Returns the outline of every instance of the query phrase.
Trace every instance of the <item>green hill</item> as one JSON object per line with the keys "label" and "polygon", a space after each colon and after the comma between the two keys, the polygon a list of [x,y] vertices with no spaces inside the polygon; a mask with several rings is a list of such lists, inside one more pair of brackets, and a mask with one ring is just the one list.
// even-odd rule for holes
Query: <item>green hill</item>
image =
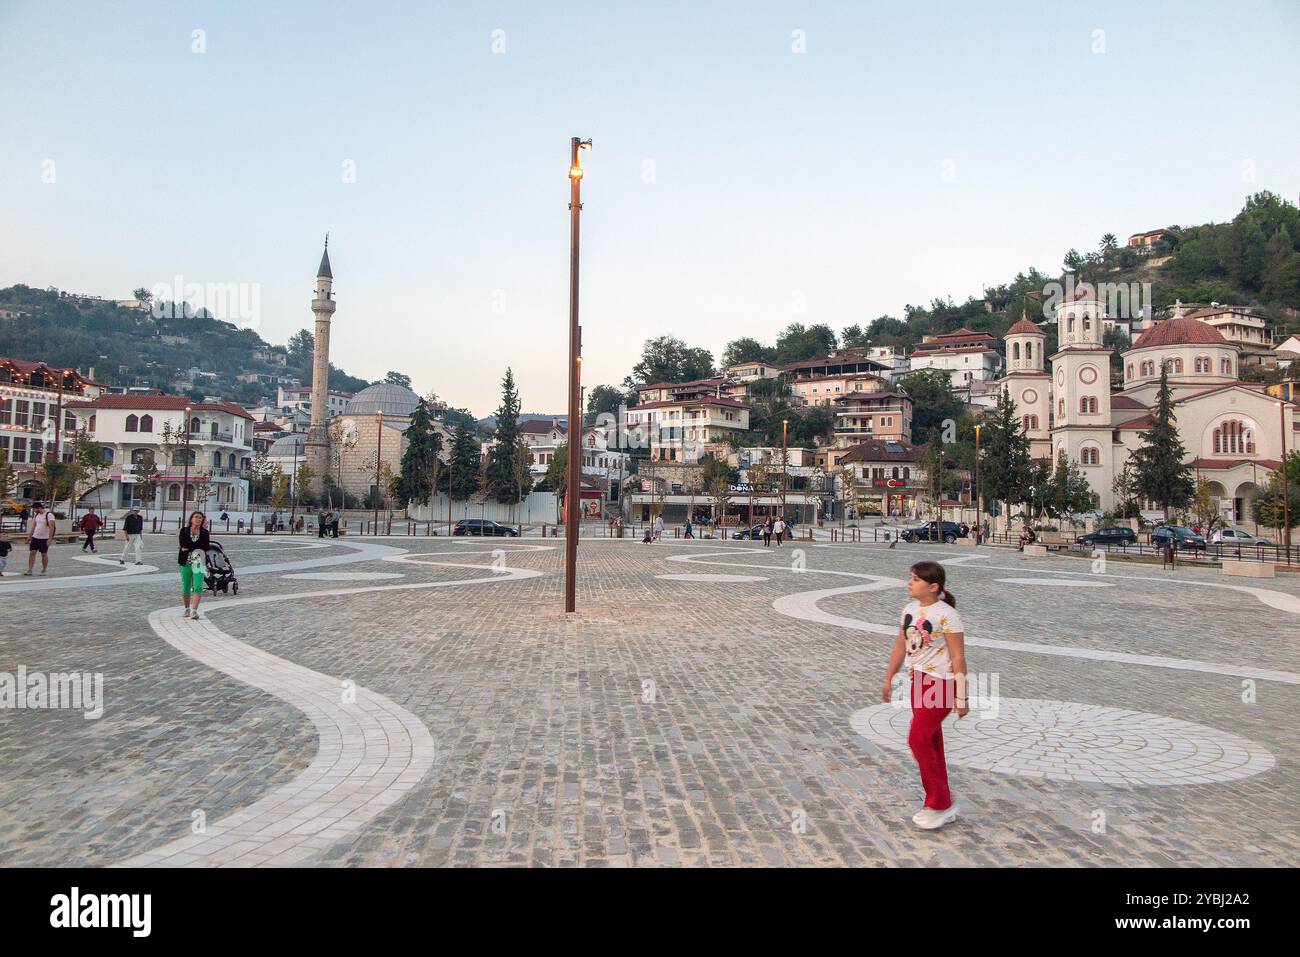
{"label": "green hill", "polygon": [[[110,301],[81,297],[52,289],[40,290],[21,285],[0,289],[0,311],[22,314],[15,318],[0,318],[0,355],[88,370],[93,367],[96,380],[107,385],[151,387],[174,393],[176,381],[188,378],[187,370],[195,367],[214,376],[195,379],[191,394],[216,394],[251,406],[266,398],[275,399],[275,385],[268,382],[241,382],[236,377],[252,373],[298,378],[303,385],[311,384],[310,338],[297,333],[289,347],[268,345],[257,333],[200,313],[158,318],[151,311],[119,306]],[[349,375],[331,364],[330,387],[341,391],[359,391],[371,382]],[[286,366],[270,360],[273,349],[286,354]]]}

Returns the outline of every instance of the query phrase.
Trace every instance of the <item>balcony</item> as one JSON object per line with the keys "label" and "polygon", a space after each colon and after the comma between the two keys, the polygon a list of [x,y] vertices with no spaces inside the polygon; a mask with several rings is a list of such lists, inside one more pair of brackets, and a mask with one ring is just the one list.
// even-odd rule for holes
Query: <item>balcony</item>
{"label": "balcony", "polygon": [[203,442],[223,444],[233,444],[233,436],[231,432],[190,432],[190,443]]}
{"label": "balcony", "polygon": [[836,426],[833,431],[837,434],[850,434],[871,435],[875,433],[874,428],[857,426],[852,427]]}

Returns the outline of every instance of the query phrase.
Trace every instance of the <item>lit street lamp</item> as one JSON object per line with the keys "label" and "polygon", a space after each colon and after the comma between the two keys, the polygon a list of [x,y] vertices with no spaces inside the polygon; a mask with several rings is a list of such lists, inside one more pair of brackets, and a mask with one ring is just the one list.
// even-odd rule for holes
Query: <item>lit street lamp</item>
{"label": "lit street lamp", "polygon": [[[581,402],[580,391],[581,369],[581,332],[579,322],[579,269],[581,193],[580,187],[583,171],[580,161],[580,150],[591,147],[591,140],[583,140],[576,136],[571,138],[571,164],[568,172],[571,186],[570,212],[571,218],[570,305],[569,328],[569,404],[568,419],[569,441],[565,501],[566,542],[565,547],[565,612],[576,612],[576,561],[581,509]],[[576,430],[578,437],[577,450],[572,441]]]}
{"label": "lit street lamp", "polygon": [[190,414],[193,408],[187,405],[184,409],[184,438],[182,500],[181,518],[182,524],[186,523],[185,515],[188,504],[188,482],[190,446]]}
{"label": "lit street lamp", "polygon": [[975,449],[974,492],[976,515],[975,514],[976,542],[980,544],[980,531],[981,505],[979,493],[979,470],[980,448],[980,433],[981,427],[978,423],[975,427]]}
{"label": "lit street lamp", "polygon": [[786,519],[787,509],[788,479],[788,419],[782,419],[783,433],[782,445],[783,457],[783,475],[781,505],[782,505],[782,519]]}

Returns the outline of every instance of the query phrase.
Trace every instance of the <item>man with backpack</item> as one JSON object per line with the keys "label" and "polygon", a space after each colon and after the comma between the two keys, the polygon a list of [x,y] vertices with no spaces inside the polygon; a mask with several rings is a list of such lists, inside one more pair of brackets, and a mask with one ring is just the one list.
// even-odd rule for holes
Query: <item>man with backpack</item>
{"label": "man with backpack", "polygon": [[48,551],[56,532],[54,516],[39,503],[34,503],[30,531],[28,568],[24,575],[32,576],[36,555],[40,553],[42,561],[41,575],[46,574],[48,567]]}

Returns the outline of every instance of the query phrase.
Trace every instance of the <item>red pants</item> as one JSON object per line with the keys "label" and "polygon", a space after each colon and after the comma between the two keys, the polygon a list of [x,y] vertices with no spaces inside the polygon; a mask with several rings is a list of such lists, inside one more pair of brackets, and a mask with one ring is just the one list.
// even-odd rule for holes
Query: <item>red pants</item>
{"label": "red pants", "polygon": [[915,670],[912,685],[912,707],[913,715],[908,738],[909,746],[918,764],[925,793],[924,807],[936,810],[946,810],[952,806],[943,747],[942,722],[954,705],[955,681],[939,679]]}

